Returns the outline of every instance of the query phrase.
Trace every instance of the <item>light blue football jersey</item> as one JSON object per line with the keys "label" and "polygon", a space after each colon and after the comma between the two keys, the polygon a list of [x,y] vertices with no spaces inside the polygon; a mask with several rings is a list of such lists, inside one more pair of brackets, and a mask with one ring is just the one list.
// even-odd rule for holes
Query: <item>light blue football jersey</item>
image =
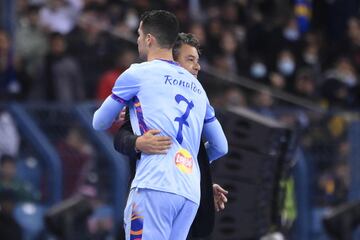
{"label": "light blue football jersey", "polygon": [[130,117],[133,130],[136,134],[140,135],[151,129],[159,129],[162,135],[172,137],[172,145],[167,154],[163,155],[149,155],[143,153],[137,163],[136,175],[130,187],[146,188],[173,193],[183,196],[198,204],[200,199],[200,175],[197,157],[204,122],[213,121],[215,117],[214,109],[210,105],[206,93],[197,79],[187,71],[174,62],[162,60],[154,60],[149,62],[134,64],[117,79],[112,92],[112,98],[122,103],[126,103],[130,108]]}

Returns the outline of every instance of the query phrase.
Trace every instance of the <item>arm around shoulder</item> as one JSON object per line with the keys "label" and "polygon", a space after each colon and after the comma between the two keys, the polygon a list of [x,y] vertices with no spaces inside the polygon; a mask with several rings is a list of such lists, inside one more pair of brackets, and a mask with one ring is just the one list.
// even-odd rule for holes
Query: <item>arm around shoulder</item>
{"label": "arm around shoulder", "polygon": [[111,126],[115,119],[123,108],[128,102],[129,99],[136,95],[139,89],[140,84],[133,69],[129,69],[122,73],[116,81],[112,90],[112,94],[106,98],[106,99],[102,104],[99,109],[95,112],[93,120],[93,128],[96,130],[103,130],[107,129]]}
{"label": "arm around shoulder", "polygon": [[92,124],[94,129],[97,130],[105,130],[111,127],[111,126],[121,110],[122,110],[125,105],[124,103],[120,103],[120,102],[113,99],[111,95],[102,103],[102,105],[96,111],[94,114]]}

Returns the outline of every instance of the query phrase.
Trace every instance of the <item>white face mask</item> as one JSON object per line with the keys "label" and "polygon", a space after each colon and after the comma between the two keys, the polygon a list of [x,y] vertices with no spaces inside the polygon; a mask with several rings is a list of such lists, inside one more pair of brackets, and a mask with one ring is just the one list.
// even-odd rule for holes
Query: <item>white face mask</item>
{"label": "white face mask", "polygon": [[284,75],[287,76],[291,75],[294,71],[295,69],[295,65],[294,61],[293,61],[289,59],[283,59],[279,61],[277,66],[279,71]]}
{"label": "white face mask", "polygon": [[285,38],[291,41],[295,41],[299,39],[300,36],[299,31],[298,31],[295,29],[287,28],[289,29],[284,29],[283,33]]}
{"label": "white face mask", "polygon": [[257,78],[261,78],[265,77],[265,76],[267,73],[267,69],[265,65],[263,63],[259,62],[256,62],[252,64],[250,69],[250,73],[252,77]]}
{"label": "white face mask", "polygon": [[246,39],[246,31],[243,29],[245,28],[239,27],[235,29],[235,34],[236,38],[239,43],[243,43]]}

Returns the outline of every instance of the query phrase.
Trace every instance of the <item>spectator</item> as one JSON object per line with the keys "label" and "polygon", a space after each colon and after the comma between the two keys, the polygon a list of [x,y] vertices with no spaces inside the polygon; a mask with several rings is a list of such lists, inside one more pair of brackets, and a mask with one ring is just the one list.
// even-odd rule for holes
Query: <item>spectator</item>
{"label": "spectator", "polygon": [[76,4],[75,5],[76,1],[62,0],[47,0],[46,5],[40,11],[40,22],[43,27],[47,29],[48,32],[58,32],[62,34],[66,34],[70,32],[73,28],[76,22],[77,15],[80,10],[80,5]]}
{"label": "spectator", "polygon": [[254,110],[265,116],[271,117],[275,117],[275,116],[272,110],[274,106],[274,100],[269,90],[268,89],[265,89],[261,90],[253,96],[253,110]]}
{"label": "spectator", "polygon": [[345,57],[340,57],[337,61],[334,68],[331,73],[341,81],[350,89],[354,87],[359,84],[358,82],[358,78],[357,74],[356,69],[349,58]]}
{"label": "spectator", "polygon": [[33,79],[39,78],[39,71],[40,67],[43,63],[44,57],[48,49],[48,45],[47,38],[46,34],[40,26],[39,19],[39,11],[40,7],[36,5],[30,5],[26,10],[23,17],[19,19],[16,30],[15,35],[15,42],[16,56],[22,60],[26,73]]}
{"label": "spectator", "polygon": [[286,81],[284,77],[280,74],[277,72],[272,72],[269,74],[269,78],[270,84],[273,88],[281,90],[285,90],[286,85]]}
{"label": "spectator", "polygon": [[100,199],[97,197],[91,199],[92,206],[94,210],[93,214],[88,218],[87,225],[89,233],[90,233],[91,239],[106,239],[111,238],[111,236],[114,224],[113,216],[114,216],[113,210]]}
{"label": "spectator", "polygon": [[346,41],[342,45],[345,49],[344,51],[349,55],[351,59],[354,63],[357,70],[358,71],[360,71],[360,19],[355,17],[353,17],[348,20],[347,34],[347,38]]}
{"label": "spectator", "polygon": [[21,66],[20,65],[16,66],[14,58],[12,51],[11,42],[8,35],[4,30],[0,29],[0,99],[12,100],[17,98],[21,98],[25,92],[25,88],[27,77],[23,73],[21,68],[16,68]]}
{"label": "spectator", "polygon": [[304,65],[313,66],[317,64],[319,64],[319,50],[316,45],[307,45],[304,50],[302,57],[302,60]]}
{"label": "spectator", "polygon": [[[122,19],[116,19],[114,23],[113,24],[113,31],[114,35],[119,36],[126,39],[135,40],[136,38],[135,32],[139,22],[139,17],[135,9],[128,9]],[[121,16],[121,14],[117,14],[117,16]]]}
{"label": "spectator", "polygon": [[20,145],[20,138],[17,127],[13,119],[9,113],[0,107],[0,157],[5,154],[7,154],[13,156],[17,156],[18,154],[19,149]]}
{"label": "spectator", "polygon": [[97,90],[97,100],[101,101],[105,100],[107,96],[109,96],[116,80],[120,74],[128,68],[131,64],[135,62],[136,56],[136,52],[130,49],[127,49],[117,55],[115,61],[114,67],[110,70],[109,70],[102,74],[100,78],[99,83]]}
{"label": "spectator", "polygon": [[295,79],[294,87],[295,87],[294,91],[297,95],[301,96],[310,100],[317,100],[316,91],[316,81],[314,78],[314,74],[312,73],[310,69],[300,69],[297,73]]}
{"label": "spectator", "polygon": [[268,76],[268,68],[264,60],[260,57],[254,57],[250,64],[250,66],[248,76],[253,79],[263,83],[265,83],[266,80]]}
{"label": "spectator", "polygon": [[229,67],[229,70],[233,73],[237,73],[239,69],[240,62],[239,57],[237,54],[238,45],[233,32],[229,30],[227,31],[222,31],[222,34],[220,40],[220,46],[221,50],[223,53],[224,59]]}
{"label": "spectator", "polygon": [[0,192],[11,191],[14,196],[16,201],[21,202],[35,202],[40,200],[40,193],[34,189],[31,185],[27,183],[22,181],[21,179],[17,178],[16,165],[16,161],[12,156],[8,155],[2,155],[0,162]]}
{"label": "spectator", "polygon": [[[217,52],[221,49],[220,48],[219,43],[221,38],[222,32],[222,27],[223,27],[220,19],[218,18],[211,18],[207,23],[206,29],[207,35],[206,40],[207,38],[207,48],[212,51]],[[209,54],[210,55],[205,57],[211,58],[212,57],[212,53],[210,52],[204,52]]]}
{"label": "spectator", "polygon": [[96,96],[96,89],[100,75],[110,67],[109,61],[113,58],[113,53],[118,51],[118,47],[122,45],[117,42],[105,31],[109,26],[109,21],[103,8],[95,4],[89,4],[84,9],[75,27],[66,37],[66,42],[68,45],[68,51],[76,60],[79,63],[84,79],[86,79],[86,83],[83,87],[85,91],[85,95],[86,99],[94,99]]}
{"label": "spectator", "polygon": [[298,55],[300,54],[300,51],[303,41],[301,34],[296,17],[291,15],[279,31],[274,31],[273,34],[270,45],[271,49],[269,50],[276,54],[280,49],[284,49],[284,48],[288,49],[297,56]]}
{"label": "spectator", "polygon": [[296,64],[296,60],[294,54],[290,51],[291,50],[285,49],[279,52],[277,56],[276,63],[276,69],[286,80],[286,88],[289,92],[293,87],[292,83],[294,78],[297,65]]}
{"label": "spectator", "polygon": [[350,94],[348,89],[346,85],[342,82],[336,78],[330,78],[326,79],[322,86],[321,94],[323,98],[323,104],[330,109],[344,109],[348,108],[349,104],[349,98]]}
{"label": "spectator", "polygon": [[224,102],[222,106],[223,107],[245,107],[247,104],[246,99],[243,93],[237,88],[229,88],[229,89],[225,91],[224,98]]}
{"label": "spectator", "polygon": [[50,36],[50,51],[46,56],[42,72],[42,81],[38,83],[38,90],[40,87],[39,95],[48,101],[53,101],[67,104],[71,104],[85,99],[84,90],[85,85],[84,84],[80,67],[74,58],[68,55],[66,51],[66,45],[65,38],[59,33],[52,33]]}
{"label": "spectator", "polygon": [[194,35],[199,41],[199,45],[202,46],[201,52],[202,56],[200,60],[200,65],[203,66],[208,66],[209,64],[209,60],[210,52],[207,46],[207,39],[205,29],[202,23],[196,22],[191,24],[190,24],[188,32],[194,34]]}
{"label": "spectator", "polygon": [[22,230],[20,226],[16,221],[13,216],[13,211],[15,207],[16,199],[14,192],[10,190],[5,190],[7,191],[0,191],[0,235],[2,239],[21,240],[23,239],[22,232]]}
{"label": "spectator", "polygon": [[90,205],[92,210],[92,214],[87,218],[86,224],[86,228],[85,232],[89,235],[89,239],[93,240],[102,239],[106,239],[111,238],[112,233],[114,225],[114,218],[113,220],[114,214],[113,209],[108,205],[106,203],[101,195],[98,182],[92,179],[94,174],[96,175],[96,173],[90,173],[87,178],[84,182],[79,189],[79,193],[86,198]]}
{"label": "spectator", "polygon": [[62,161],[63,173],[63,192],[64,198],[68,198],[77,191],[80,185],[84,180],[87,173],[87,169],[92,165],[92,160],[93,150],[91,146],[86,140],[83,135],[81,131],[75,127],[71,127],[67,132],[64,139],[60,140],[57,145],[58,152]]}
{"label": "spectator", "polygon": [[348,57],[339,57],[339,59],[335,62],[333,67],[325,73],[326,79],[322,86],[324,96],[327,100],[331,106],[335,107],[348,108],[356,107],[357,102],[359,85],[358,74],[354,66]]}
{"label": "spectator", "polygon": [[315,76],[314,76],[317,83],[318,83],[321,77],[322,66],[320,50],[320,46],[316,43],[310,43],[305,46],[305,47],[302,52],[302,55],[300,59],[299,66],[309,68],[314,72]]}
{"label": "spectator", "polygon": [[328,206],[332,206],[334,207],[339,205],[347,200],[348,190],[348,186],[346,182],[348,177],[344,175],[349,174],[348,166],[346,162],[339,162],[329,170],[325,172],[320,174],[318,186],[319,187],[318,198],[318,205]]}

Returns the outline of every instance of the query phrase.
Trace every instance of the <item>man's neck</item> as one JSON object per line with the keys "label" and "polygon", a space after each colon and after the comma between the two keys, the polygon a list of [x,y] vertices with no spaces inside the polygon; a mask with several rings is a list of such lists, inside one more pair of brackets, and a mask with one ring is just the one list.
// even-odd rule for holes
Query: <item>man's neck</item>
{"label": "man's neck", "polygon": [[174,61],[172,53],[172,49],[171,49],[158,48],[151,51],[150,50],[147,57],[147,61],[151,61],[156,59],[160,59]]}

